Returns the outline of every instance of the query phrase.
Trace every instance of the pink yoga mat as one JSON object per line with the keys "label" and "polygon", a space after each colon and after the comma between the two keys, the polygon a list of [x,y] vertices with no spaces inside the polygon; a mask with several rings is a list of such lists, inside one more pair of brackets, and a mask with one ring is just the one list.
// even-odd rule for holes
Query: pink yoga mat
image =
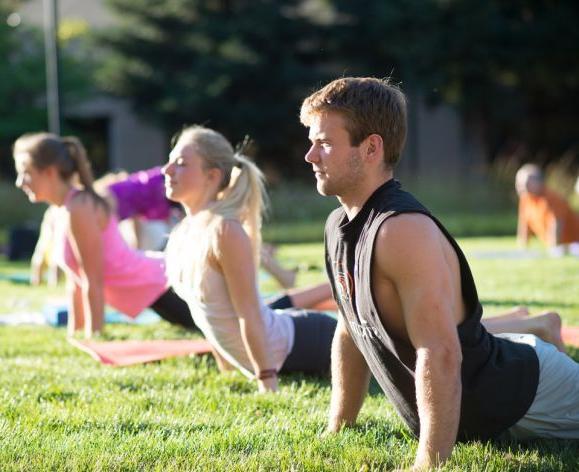
{"label": "pink yoga mat", "polygon": [[564,343],[575,347],[579,347],[579,327],[575,326],[571,327],[572,326],[563,326],[561,332]]}
{"label": "pink yoga mat", "polygon": [[96,360],[104,364],[114,366],[125,366],[155,361],[171,357],[195,354],[199,355],[211,352],[211,345],[205,340],[148,340],[102,341],[80,340],[69,338],[69,342],[74,346],[82,350],[90,355]]}

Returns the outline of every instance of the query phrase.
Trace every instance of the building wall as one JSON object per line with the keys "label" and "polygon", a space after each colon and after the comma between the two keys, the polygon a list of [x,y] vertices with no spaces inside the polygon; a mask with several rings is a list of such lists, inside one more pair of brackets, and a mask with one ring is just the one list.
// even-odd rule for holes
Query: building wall
{"label": "building wall", "polygon": [[[88,22],[91,27],[98,28],[108,26],[114,22],[114,18],[107,8],[103,0],[58,0],[58,14],[60,19],[82,19]],[[45,0],[30,0],[23,2],[19,12],[23,20],[39,26],[43,24]]]}
{"label": "building wall", "polygon": [[163,163],[167,160],[168,144],[165,134],[156,127],[141,120],[132,111],[128,101],[103,95],[94,97],[81,103],[68,106],[66,112],[68,117],[75,118],[89,118],[96,117],[109,119],[108,136],[109,164],[110,170],[125,170],[130,172],[155,166]]}
{"label": "building wall", "polygon": [[406,148],[399,166],[399,170],[406,174],[425,176],[438,175],[466,175],[476,173],[484,166],[485,159],[484,146],[481,139],[474,128],[468,126],[457,110],[447,105],[430,106],[419,96],[408,96],[408,132]]}

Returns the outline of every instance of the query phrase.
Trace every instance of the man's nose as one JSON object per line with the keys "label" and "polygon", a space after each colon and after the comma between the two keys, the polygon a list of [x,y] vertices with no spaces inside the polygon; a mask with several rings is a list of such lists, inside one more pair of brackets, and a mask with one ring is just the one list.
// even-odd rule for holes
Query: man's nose
{"label": "man's nose", "polygon": [[317,155],[316,146],[312,145],[306,153],[304,158],[306,162],[311,163],[316,162],[317,160]]}

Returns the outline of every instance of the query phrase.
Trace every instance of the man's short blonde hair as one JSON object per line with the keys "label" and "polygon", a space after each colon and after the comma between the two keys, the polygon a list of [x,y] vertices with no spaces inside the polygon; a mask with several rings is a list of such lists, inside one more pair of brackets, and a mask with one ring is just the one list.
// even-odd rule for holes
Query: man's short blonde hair
{"label": "man's short blonde hair", "polygon": [[407,125],[407,118],[406,99],[404,93],[387,79],[347,77],[335,80],[312,94],[303,101],[300,113],[300,120],[304,125],[309,127],[314,116],[330,112],[336,112],[343,116],[352,146],[357,146],[371,134],[377,134],[382,137],[384,144],[384,158],[386,166],[392,169],[399,160],[406,141]]}

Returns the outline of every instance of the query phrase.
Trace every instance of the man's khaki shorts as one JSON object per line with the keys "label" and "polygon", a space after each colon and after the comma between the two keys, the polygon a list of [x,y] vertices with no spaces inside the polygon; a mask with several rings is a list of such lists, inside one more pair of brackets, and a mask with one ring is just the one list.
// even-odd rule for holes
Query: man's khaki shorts
{"label": "man's khaki shorts", "polygon": [[554,345],[545,342],[533,335],[508,333],[497,335],[515,342],[527,344],[534,348],[538,357],[540,369],[538,389],[534,400],[526,414],[513,426],[507,430],[508,435],[515,439],[548,438],[579,439],[579,364],[565,354],[558,351]]}

